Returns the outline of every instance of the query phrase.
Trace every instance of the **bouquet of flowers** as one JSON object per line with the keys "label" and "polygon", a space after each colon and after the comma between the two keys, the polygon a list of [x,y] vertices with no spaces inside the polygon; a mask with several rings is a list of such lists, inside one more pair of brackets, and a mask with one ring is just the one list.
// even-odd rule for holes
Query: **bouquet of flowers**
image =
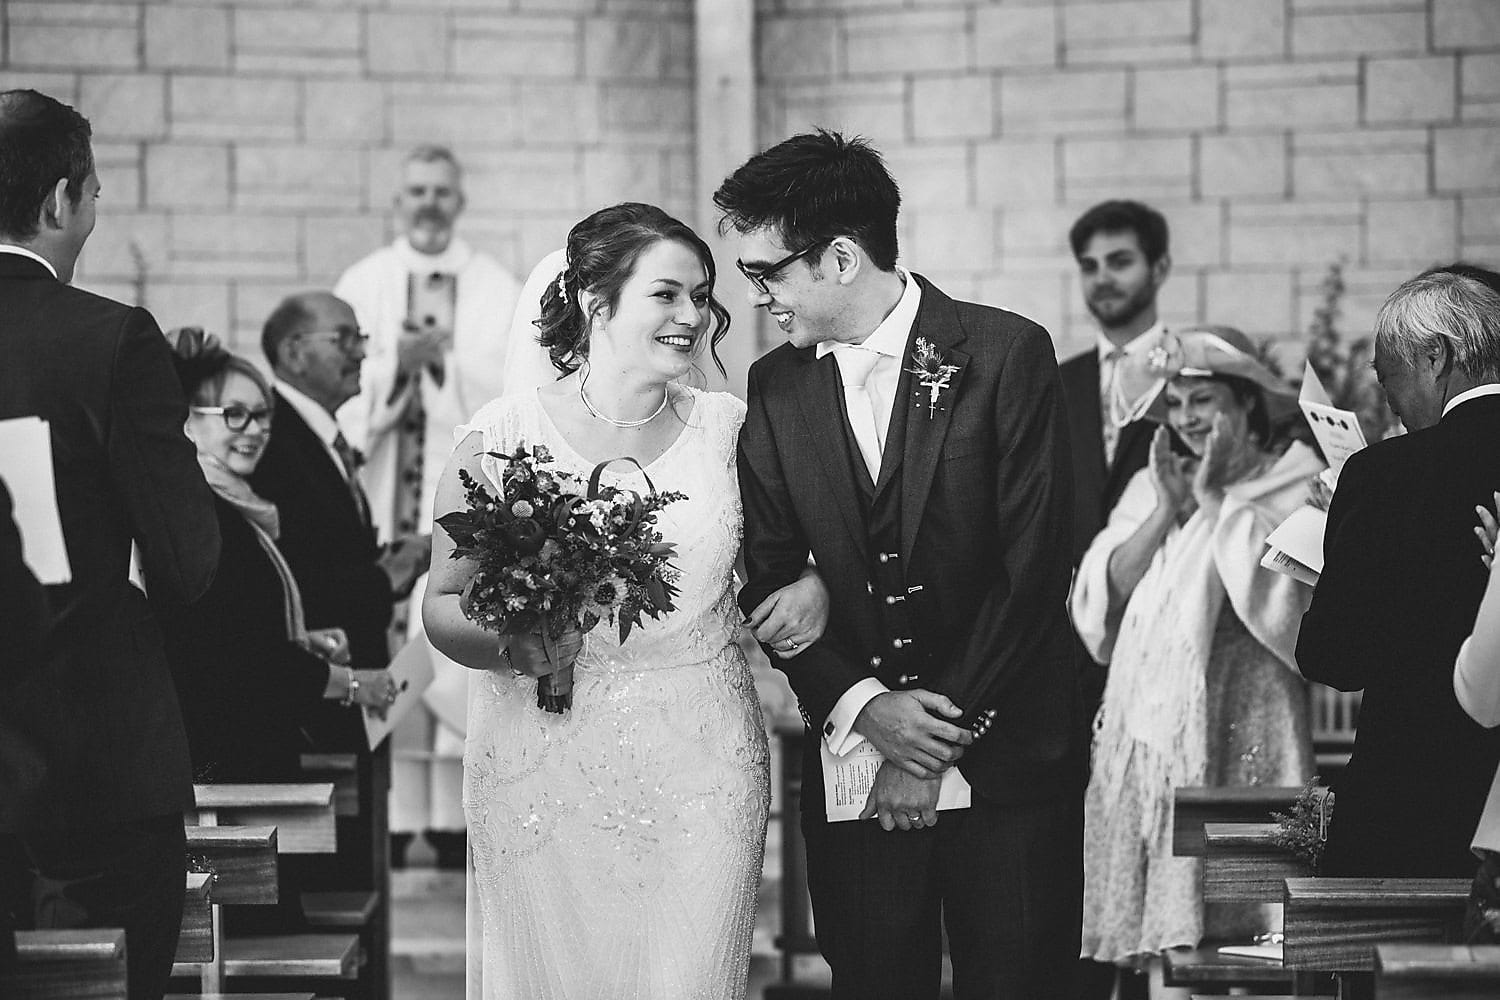
{"label": "bouquet of flowers", "polygon": [[538,680],[538,707],[559,714],[571,706],[574,653],[559,651],[559,640],[583,634],[605,621],[618,626],[621,643],[646,615],[654,619],[674,608],[679,572],[668,562],[676,552],[655,527],[658,511],[686,496],[678,492],[658,492],[647,478],[648,495],[599,483],[608,461],[596,466],[587,483],[572,475],[547,468],[554,460],[546,447],[522,445],[510,454],[491,452],[490,456],[507,463],[499,497],[462,469],[459,474],[466,496],[466,509],[445,514],[436,520],[454,542],[453,558],[474,559],[478,568],[461,595],[460,605],[466,617],[500,636],[537,635],[554,671]]}
{"label": "bouquet of flowers", "polygon": [[1320,778],[1314,776],[1305,785],[1288,813],[1275,812],[1271,814],[1279,827],[1272,841],[1309,865],[1316,874],[1319,868],[1326,843],[1329,822],[1334,804],[1334,792],[1322,786]]}

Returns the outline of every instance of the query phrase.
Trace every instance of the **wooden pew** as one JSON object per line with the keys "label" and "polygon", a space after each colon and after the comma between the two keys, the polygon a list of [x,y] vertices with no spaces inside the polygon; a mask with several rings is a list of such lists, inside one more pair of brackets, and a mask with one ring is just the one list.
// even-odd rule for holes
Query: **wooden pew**
{"label": "wooden pew", "polygon": [[117,929],[90,929],[86,930],[48,930],[16,932],[17,963],[13,967],[0,969],[0,995],[9,1000],[127,1000],[125,931]]}
{"label": "wooden pew", "polygon": [[275,826],[190,826],[186,828],[189,868],[213,874],[212,902],[222,905],[271,904],[278,902],[277,871],[278,834]]}
{"label": "wooden pew", "polygon": [[184,905],[175,962],[212,962],[215,954],[214,922],[210,895],[212,876],[206,873],[189,871],[186,875]]}
{"label": "wooden pew", "polygon": [[1285,879],[1313,877],[1311,866],[1274,842],[1279,827],[1273,823],[1209,823],[1204,825],[1203,896],[1208,902],[1282,902]]}
{"label": "wooden pew", "polygon": [[280,853],[314,854],[333,853],[336,848],[334,797],[333,783],[328,782],[292,784],[214,784],[194,786],[196,811],[188,814],[189,825],[212,826],[236,825],[277,827],[278,845]]}
{"label": "wooden pew", "polygon": [[1376,986],[1378,1000],[1425,1000],[1432,997],[1442,997],[1448,1000],[1493,1000],[1500,995],[1500,945],[1464,946],[1381,944],[1375,948]]}
{"label": "wooden pew", "polygon": [[1377,943],[1446,943],[1460,940],[1463,910],[1470,884],[1468,879],[1289,878],[1285,882],[1284,905],[1284,963],[1289,969],[1344,972],[1367,971],[1374,969],[1374,950]]}
{"label": "wooden pew", "polygon": [[1244,787],[1183,787],[1175,789],[1173,823],[1173,855],[1199,857],[1205,852],[1204,826],[1209,823],[1270,823],[1272,811],[1288,811],[1302,790],[1296,787],[1268,786],[1248,786]]}
{"label": "wooden pew", "polygon": [[308,781],[333,783],[335,814],[341,817],[357,816],[360,812],[359,759],[354,753],[303,753],[300,758],[301,769]]}

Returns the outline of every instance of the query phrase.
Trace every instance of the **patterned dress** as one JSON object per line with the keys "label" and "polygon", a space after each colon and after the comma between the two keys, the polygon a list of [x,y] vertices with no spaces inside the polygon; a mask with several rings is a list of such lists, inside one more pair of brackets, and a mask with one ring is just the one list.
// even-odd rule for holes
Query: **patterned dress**
{"label": "patterned dress", "polygon": [[[471,689],[464,792],[473,856],[475,893],[471,899],[469,997],[487,1000],[555,1000],[744,997],[769,805],[768,747],[755,687],[737,638],[741,616],[734,601],[733,566],[740,545],[742,516],[735,469],[735,444],[745,405],[730,395],[691,391],[695,407],[681,436],[646,471],[657,488],[688,494],[659,515],[660,531],[678,548],[674,563],[682,574],[677,609],[659,621],[646,620],[623,645],[607,623],[587,634],[577,665],[572,710],[561,718],[536,708],[535,681],[500,672],[476,672]],[[592,467],[559,435],[533,392],[503,397],[481,410],[463,432],[481,430],[486,451],[510,451],[520,444],[546,444],[560,469],[587,477]],[[644,490],[639,473],[631,469],[605,481]],[[500,481],[500,462],[486,457],[484,468],[492,482]]]}

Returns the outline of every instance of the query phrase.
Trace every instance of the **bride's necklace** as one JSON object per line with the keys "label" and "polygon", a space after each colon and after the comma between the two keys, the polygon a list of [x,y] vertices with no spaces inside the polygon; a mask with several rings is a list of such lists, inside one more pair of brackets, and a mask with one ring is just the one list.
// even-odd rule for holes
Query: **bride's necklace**
{"label": "bride's necklace", "polygon": [[647,417],[635,420],[621,420],[610,417],[598,410],[588,397],[581,382],[578,389],[579,396],[585,407],[592,416],[617,428],[628,429],[642,427],[651,422],[663,412],[669,399],[669,394],[664,386],[663,398],[659,406]]}

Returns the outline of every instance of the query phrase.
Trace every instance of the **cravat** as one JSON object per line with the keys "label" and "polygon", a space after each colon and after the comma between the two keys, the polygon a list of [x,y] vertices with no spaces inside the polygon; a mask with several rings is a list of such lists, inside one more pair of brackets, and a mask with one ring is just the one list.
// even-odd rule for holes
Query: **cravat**
{"label": "cravat", "polygon": [[846,412],[860,452],[872,481],[878,481],[883,447],[874,408],[875,403],[868,386],[871,375],[883,355],[854,345],[841,345],[833,351],[843,382]]}
{"label": "cravat", "polygon": [[371,522],[368,501],[359,481],[355,453],[340,430],[336,435],[333,444],[333,449],[338,456],[343,467],[347,485],[363,523],[367,525]]}

